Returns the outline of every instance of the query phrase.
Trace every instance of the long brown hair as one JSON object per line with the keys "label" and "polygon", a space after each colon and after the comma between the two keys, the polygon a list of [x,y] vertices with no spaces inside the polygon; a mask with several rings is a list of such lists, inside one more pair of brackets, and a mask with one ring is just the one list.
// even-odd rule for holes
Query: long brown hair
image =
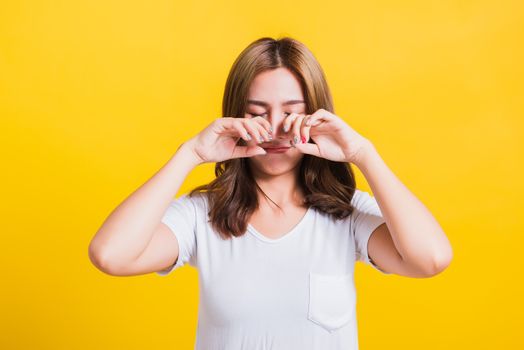
{"label": "long brown hair", "polygon": [[[311,114],[321,108],[334,113],[332,97],[322,69],[311,51],[303,44],[295,39],[288,37],[277,39],[263,37],[253,42],[241,52],[233,64],[227,79],[222,106],[223,116],[241,117],[245,115],[249,88],[256,75],[264,71],[283,67],[289,69],[297,78],[301,85],[306,105],[306,113]],[[243,235],[246,231],[249,219],[258,206],[258,196],[254,195],[259,191],[267,198],[271,200],[260,188],[253,177],[247,158],[237,158],[215,163],[215,179],[207,184],[201,185],[190,191],[190,196],[198,192],[207,196],[209,207],[209,221],[222,238],[226,239]],[[356,185],[353,171],[350,163],[336,162],[306,154],[304,154],[299,166],[298,183],[305,195],[305,204],[329,215],[335,219],[342,219],[351,214],[353,209],[350,202],[354,194]],[[246,142],[240,137],[239,142]]]}

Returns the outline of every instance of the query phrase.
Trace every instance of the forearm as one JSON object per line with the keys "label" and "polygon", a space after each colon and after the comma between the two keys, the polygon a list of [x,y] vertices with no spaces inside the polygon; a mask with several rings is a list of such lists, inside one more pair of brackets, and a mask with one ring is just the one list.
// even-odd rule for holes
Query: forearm
{"label": "forearm", "polygon": [[186,142],[181,145],[167,163],[146,182],[114,209],[101,226],[92,240],[88,250],[91,257],[99,261],[124,263],[136,259],[147,246],[151,239],[155,229],[160,222],[162,216],[188,174],[199,163]]}
{"label": "forearm", "polygon": [[366,179],[381,210],[397,250],[405,262],[425,271],[432,271],[448,264],[452,254],[451,246],[445,234],[437,221],[421,201],[411,192],[404,185],[389,168],[379,154],[373,144],[369,143],[356,166],[360,169]]}

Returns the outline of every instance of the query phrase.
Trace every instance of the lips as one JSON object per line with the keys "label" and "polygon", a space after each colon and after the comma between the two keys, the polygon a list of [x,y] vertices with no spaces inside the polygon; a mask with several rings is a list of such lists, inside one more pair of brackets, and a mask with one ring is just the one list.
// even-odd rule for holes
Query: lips
{"label": "lips", "polygon": [[277,145],[265,147],[263,147],[261,148],[268,149],[275,149],[286,148],[290,148],[289,144],[284,144],[280,145]]}
{"label": "lips", "polygon": [[278,147],[267,147],[263,149],[265,149],[267,153],[283,153],[287,152],[287,150],[291,147],[289,146],[282,146]]}

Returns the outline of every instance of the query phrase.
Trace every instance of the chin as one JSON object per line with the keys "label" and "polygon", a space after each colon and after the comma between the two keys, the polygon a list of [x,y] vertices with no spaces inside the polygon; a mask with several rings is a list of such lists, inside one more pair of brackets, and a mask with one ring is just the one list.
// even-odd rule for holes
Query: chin
{"label": "chin", "polygon": [[303,156],[298,157],[286,158],[280,160],[276,160],[268,158],[267,155],[258,155],[260,156],[251,157],[250,162],[252,167],[256,168],[256,171],[264,174],[274,176],[283,174],[294,170],[299,164]]}

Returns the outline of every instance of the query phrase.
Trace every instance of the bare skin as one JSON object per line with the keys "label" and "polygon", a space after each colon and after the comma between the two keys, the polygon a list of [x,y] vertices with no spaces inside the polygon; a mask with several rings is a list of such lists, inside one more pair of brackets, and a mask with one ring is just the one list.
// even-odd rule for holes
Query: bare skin
{"label": "bare skin", "polygon": [[305,214],[307,207],[303,204],[304,196],[297,183],[298,167],[304,154],[289,144],[293,137],[292,133],[283,131],[284,120],[293,114],[304,114],[306,109],[305,103],[301,102],[285,105],[285,101],[304,101],[303,94],[298,80],[286,69],[282,68],[264,72],[258,75],[251,84],[248,96],[248,101],[254,101],[265,102],[265,106],[250,102],[247,107],[245,118],[252,118],[258,115],[263,117],[270,122],[274,131],[272,141],[261,143],[261,147],[284,145],[291,147],[284,153],[270,153],[249,158],[255,179],[262,189],[282,210],[277,207],[262,194],[258,192],[259,202],[259,209],[255,211],[250,220],[250,224],[262,234],[273,239],[281,237],[291,230],[301,219]]}
{"label": "bare skin", "polygon": [[[271,200],[259,192],[259,206],[250,219],[250,225],[269,238],[278,238],[289,232],[305,215],[304,195],[297,184],[298,167],[305,154],[340,162],[351,162],[361,170],[371,187],[386,222],[375,229],[368,242],[368,255],[381,270],[409,277],[430,277],[443,271],[451,262],[452,250],[445,234],[435,219],[423,204],[400,181],[389,168],[371,142],[359,134],[339,117],[323,109],[307,115],[299,82],[287,68],[278,68],[258,74],[250,87],[246,115],[242,118],[225,116],[216,119],[197,135],[182,144],[170,160],[150,179],[134,192],[113,211],[98,231],[89,246],[89,258],[100,270],[113,275],[124,276],[142,274],[162,270],[172,265],[178,258],[178,242],[168,227],[159,221],[172,199],[191,170],[199,164],[243,157],[247,157],[257,183]],[[270,152],[267,147],[292,146],[283,153]],[[237,145],[240,137],[246,141],[246,146]],[[310,137],[316,142],[308,143]]]}

